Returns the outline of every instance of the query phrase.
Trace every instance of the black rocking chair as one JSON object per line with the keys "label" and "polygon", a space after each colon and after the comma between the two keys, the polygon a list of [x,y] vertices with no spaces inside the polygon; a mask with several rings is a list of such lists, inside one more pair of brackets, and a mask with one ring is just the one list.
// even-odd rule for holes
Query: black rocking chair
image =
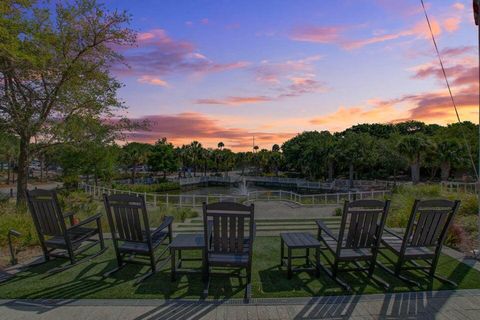
{"label": "black rocking chair", "polygon": [[[387,283],[373,275],[374,271],[382,234],[391,201],[367,200],[359,200],[351,202],[345,201],[338,237],[320,220],[317,220],[318,230],[318,238],[323,244],[321,254],[331,266],[331,271],[321,264],[319,265],[326,273],[346,290],[351,291],[351,287],[337,276],[339,272],[347,272],[362,271],[367,272],[369,278],[374,280],[385,288],[390,287]],[[355,264],[355,268],[340,268],[339,263]],[[332,262],[326,254],[324,250],[328,250],[334,257]],[[362,266],[358,261],[364,261],[368,262],[366,266]]]}
{"label": "black rocking chair", "polygon": [[[53,273],[62,271],[93,258],[103,253],[106,249],[104,242],[101,224],[101,214],[97,214],[75,224],[74,213],[63,214],[58,201],[57,195],[55,190],[46,190],[37,189],[26,192],[27,201],[39,239],[42,250],[44,255],[45,261],[49,261],[51,257],[70,259],[70,265],[54,268],[48,272]],[[86,256],[78,260],[76,256],[98,244],[100,246],[100,250],[94,254]],[[67,217],[70,222],[70,227],[64,222]]]}
{"label": "black rocking chair", "polygon": [[[150,230],[150,227],[144,198],[140,197],[122,194],[114,195],[108,195],[104,194],[104,203],[109,223],[118,264],[116,268],[104,274],[105,278],[121,269],[128,263],[147,265],[151,266],[151,271],[138,279],[137,283],[142,281],[155,273],[157,269],[157,265],[159,261],[168,262],[168,257],[163,256],[168,253],[168,245],[172,240],[172,227],[173,217],[169,216],[165,217],[161,225],[154,230]],[[162,244],[167,246],[157,257],[155,252]],[[141,258],[147,257],[147,261]]]}
{"label": "black rocking chair", "polygon": [[221,202],[210,204],[203,203],[204,235],[205,243],[204,258],[206,263],[205,272],[206,287],[203,295],[207,298],[210,276],[210,267],[234,267],[245,268],[246,272],[246,280],[245,299],[249,301],[251,294],[252,264],[253,243],[255,238],[254,205],[248,206],[232,202]]}
{"label": "black rocking chair", "polygon": [[[380,263],[380,265],[383,269],[399,278],[409,284],[416,286],[421,286],[418,282],[401,275],[401,271],[412,270],[418,270],[427,273],[431,280],[433,277],[457,287],[456,283],[441,276],[435,274],[442,247],[446,237],[448,229],[460,205],[459,201],[441,200],[416,200],[413,206],[411,215],[404,235],[402,236],[387,228],[382,239],[382,244],[398,257],[397,261],[391,261],[387,255],[381,254],[386,258],[395,264],[395,268],[393,271]],[[423,260],[426,265],[421,265],[414,260]],[[408,261],[411,265],[407,266]]]}

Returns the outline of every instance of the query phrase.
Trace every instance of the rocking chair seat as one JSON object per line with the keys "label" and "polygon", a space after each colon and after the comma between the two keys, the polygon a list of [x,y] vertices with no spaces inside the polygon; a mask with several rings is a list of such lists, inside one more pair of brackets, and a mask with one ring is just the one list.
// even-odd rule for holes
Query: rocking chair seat
{"label": "rocking chair seat", "polygon": [[[426,258],[435,256],[435,253],[427,247],[408,247],[407,245],[404,256],[408,258],[415,257],[424,257]],[[403,239],[392,236],[384,235],[382,238],[382,242],[386,247],[394,252],[398,255],[400,254],[402,245]]]}
{"label": "rocking chair seat", "polygon": [[[354,259],[369,258],[373,255],[372,250],[371,250],[367,248],[360,248],[358,249],[342,249],[340,252],[340,257],[346,259]],[[322,237],[329,250],[333,253],[336,253],[338,242],[334,239],[326,234],[322,234]]]}
{"label": "rocking chair seat", "polygon": [[[97,228],[79,227],[69,231],[67,233],[72,243],[73,249],[78,248],[82,242],[90,238],[98,232]],[[66,248],[67,246],[64,235],[60,236],[55,236],[49,239],[46,239],[44,242],[47,247],[56,248]]]}
{"label": "rocking chair seat", "polygon": [[242,254],[231,254],[227,253],[223,254],[215,253],[210,253],[208,256],[209,261],[210,265],[215,266],[230,266],[247,265],[249,261],[249,255],[247,251],[246,253]]}
{"label": "rocking chair seat", "polygon": [[[142,254],[143,253],[148,254],[150,251],[148,243],[142,242],[124,241],[123,243],[118,246],[119,251],[124,252],[134,252]],[[166,231],[162,231],[160,232],[156,232],[151,234],[152,242],[152,249],[157,248],[168,236],[170,234]]]}

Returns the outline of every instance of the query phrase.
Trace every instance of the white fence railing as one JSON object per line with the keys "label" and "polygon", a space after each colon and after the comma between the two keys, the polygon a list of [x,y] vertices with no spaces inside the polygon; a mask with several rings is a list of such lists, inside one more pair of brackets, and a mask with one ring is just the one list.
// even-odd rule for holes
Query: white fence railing
{"label": "white fence railing", "polygon": [[[305,179],[297,178],[274,177],[254,176],[221,177],[211,176],[200,176],[198,177],[181,178],[173,180],[179,182],[181,186],[211,182],[236,183],[244,180],[247,182],[256,182],[269,184],[286,185],[294,185],[300,188],[331,190],[338,189],[349,189],[349,180],[345,179],[337,179],[331,182],[319,181],[309,181]],[[377,189],[379,190],[392,188],[396,185],[411,184],[411,182],[403,181],[379,180],[353,180],[353,188],[360,188]]]}
{"label": "white fence railing", "polygon": [[103,194],[129,194],[144,197],[147,204],[154,206],[198,207],[202,206],[202,202],[210,203],[222,201],[244,202],[260,200],[265,200],[269,201],[276,200],[288,201],[296,203],[300,205],[320,205],[339,204],[346,200],[380,198],[384,198],[390,194],[390,190],[369,191],[357,192],[304,195],[289,191],[278,190],[262,191],[252,191],[245,195],[226,195],[222,194],[206,195],[184,194],[162,194],[142,192],[137,192],[113,189],[99,186],[83,184],[81,188],[94,198],[101,199]]}
{"label": "white fence railing", "polygon": [[449,181],[442,181],[441,184],[442,189],[443,189],[450,192],[455,192],[478,193],[479,189],[479,184],[474,182],[470,183],[459,182]]}
{"label": "white fence railing", "polygon": [[323,182],[309,181],[304,179],[296,178],[273,177],[253,176],[231,177],[200,176],[200,177],[181,178],[177,180],[182,186],[196,184],[212,182],[231,183],[235,183],[240,182],[244,180],[247,182],[254,182],[274,184],[281,185],[294,185],[300,188],[318,189],[322,189],[329,190],[335,188],[335,182]]}

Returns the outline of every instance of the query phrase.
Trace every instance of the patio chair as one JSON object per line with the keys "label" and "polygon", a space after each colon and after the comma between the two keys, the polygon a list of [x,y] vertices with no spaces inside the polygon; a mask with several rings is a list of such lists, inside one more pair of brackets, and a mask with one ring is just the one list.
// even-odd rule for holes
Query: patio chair
{"label": "patio chair", "polygon": [[[48,190],[35,189],[26,192],[28,205],[39,239],[42,250],[44,255],[45,261],[49,261],[51,257],[65,258],[70,260],[70,265],[54,268],[48,273],[53,273],[62,271],[80,263],[93,258],[103,253],[106,249],[104,242],[101,224],[101,214],[97,214],[75,224],[74,213],[63,214],[58,201],[57,195],[55,190]],[[101,249],[93,254],[78,259],[78,255],[98,244]],[[69,218],[70,226],[65,223],[65,218]]]}
{"label": "patio chair", "polygon": [[[401,271],[412,270],[419,270],[428,274],[429,278],[436,278],[441,281],[449,283],[454,286],[458,286],[456,283],[445,278],[435,274],[436,269],[443,244],[447,235],[447,232],[460,205],[460,201],[440,200],[415,200],[406,230],[403,236],[399,235],[386,227],[384,236],[382,238],[382,244],[397,256],[397,261],[393,261],[395,267],[393,271],[380,263],[382,268],[406,282],[419,287],[419,283],[401,275]],[[421,265],[414,260],[423,260],[426,265]],[[391,261],[387,255],[381,254],[384,256]],[[408,261],[411,265],[407,266]]]}
{"label": "patio chair", "polygon": [[[168,262],[168,256],[164,259],[164,255],[168,253],[168,245],[172,240],[172,227],[173,217],[169,216],[165,217],[161,224],[155,229],[151,231],[144,198],[125,194],[111,195],[104,194],[104,203],[110,228],[116,255],[118,266],[103,275],[107,277],[123,268],[128,263],[144,265],[149,265],[151,270],[136,281],[137,283],[144,280],[152,275],[156,272],[158,263],[161,260]],[[162,244],[167,246],[158,256],[156,252]]]}
{"label": "patio chair", "polygon": [[[374,280],[381,285],[387,288],[390,286],[381,279],[373,275],[375,267],[378,250],[387,215],[389,210],[390,201],[368,200],[359,200],[351,202],[345,201],[338,237],[320,220],[316,221],[318,228],[318,238],[323,244],[321,254],[331,266],[331,271],[321,264],[320,266],[326,273],[346,290],[351,292],[351,287],[337,276],[341,272],[351,272],[356,271],[367,272],[368,277]],[[333,261],[330,260],[324,251],[329,251],[333,256]],[[340,263],[347,264],[340,269]],[[360,265],[359,261],[365,261],[364,265]],[[349,264],[354,264],[356,267],[348,267]]]}
{"label": "patio chair", "polygon": [[211,271],[211,267],[238,267],[246,270],[246,281],[245,298],[248,302],[251,296],[252,261],[253,245],[255,236],[254,209],[254,204],[248,206],[232,202],[220,202],[211,204],[203,203],[204,237],[206,250],[204,250],[206,287],[204,293],[204,297],[208,296],[209,283]]}

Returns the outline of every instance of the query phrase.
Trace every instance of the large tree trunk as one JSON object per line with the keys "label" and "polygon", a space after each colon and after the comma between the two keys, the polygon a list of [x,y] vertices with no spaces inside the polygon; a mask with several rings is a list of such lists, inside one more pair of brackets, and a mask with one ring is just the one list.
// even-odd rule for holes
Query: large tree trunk
{"label": "large tree trunk", "polygon": [[334,170],[334,166],[333,161],[329,161],[328,164],[328,181],[331,182],[333,181]]}
{"label": "large tree trunk", "polygon": [[40,181],[43,182],[44,174],[44,160],[43,156],[40,156]]}
{"label": "large tree trunk", "polygon": [[443,162],[441,165],[441,179],[442,181],[446,181],[448,180],[450,175],[451,167],[450,163],[446,162]]}
{"label": "large tree trunk", "polygon": [[132,169],[132,176],[131,181],[132,179],[132,184],[135,184],[136,172],[136,165],[134,165]]}
{"label": "large tree trunk", "polygon": [[9,160],[7,166],[7,185],[9,185],[11,180],[12,166],[12,162],[13,161]]}
{"label": "large tree trunk", "polygon": [[349,189],[353,188],[354,186],[354,167],[353,163],[350,163],[349,168]]}
{"label": "large tree trunk", "polygon": [[416,184],[420,181],[420,163],[417,161],[411,163],[411,175],[412,181],[415,185]]}
{"label": "large tree trunk", "polygon": [[28,167],[29,143],[30,139],[26,137],[20,137],[20,145],[18,162],[17,189],[17,205],[25,203],[26,199],[26,195],[28,179]]}

